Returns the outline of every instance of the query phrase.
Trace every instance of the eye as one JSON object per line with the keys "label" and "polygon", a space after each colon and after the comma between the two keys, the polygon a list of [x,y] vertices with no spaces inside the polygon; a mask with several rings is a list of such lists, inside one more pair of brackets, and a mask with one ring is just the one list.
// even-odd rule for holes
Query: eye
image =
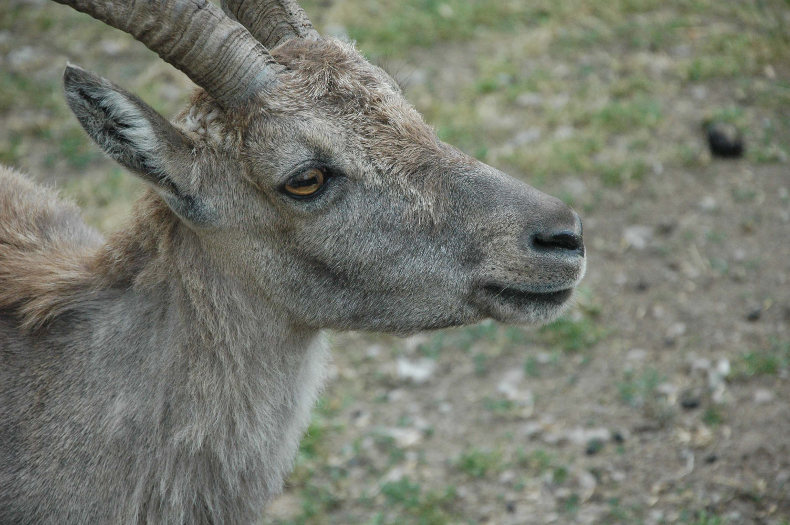
{"label": "eye", "polygon": [[285,192],[290,196],[298,198],[302,198],[311,196],[317,193],[324,185],[327,178],[324,172],[318,168],[309,168],[296,175],[292,176],[283,187]]}

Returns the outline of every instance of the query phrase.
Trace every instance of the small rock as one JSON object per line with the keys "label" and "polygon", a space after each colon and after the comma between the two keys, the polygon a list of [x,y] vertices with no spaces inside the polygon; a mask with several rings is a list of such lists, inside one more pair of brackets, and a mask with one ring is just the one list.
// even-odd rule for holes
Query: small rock
{"label": "small rock", "polygon": [[452,18],[454,15],[454,10],[448,3],[443,3],[439,5],[437,10],[440,16],[444,18]]}
{"label": "small rock", "polygon": [[706,87],[701,85],[692,87],[692,94],[694,98],[698,100],[702,100],[706,99],[708,95],[708,91]]}
{"label": "small rock", "polygon": [[516,134],[510,142],[514,147],[520,147],[537,141],[541,138],[542,134],[541,128],[533,127],[521,131]]}
{"label": "small rock", "polygon": [[524,378],[524,371],[520,368],[507,371],[504,375],[502,379],[497,386],[497,391],[510,401],[514,401],[524,405],[532,405],[534,401],[532,392],[528,390],[521,390],[518,386]]}
{"label": "small rock", "polygon": [[499,484],[506,484],[511,482],[516,479],[516,473],[512,470],[506,470],[500,474],[499,479]]}
{"label": "small rock", "polygon": [[641,361],[645,359],[648,355],[648,351],[644,349],[639,348],[635,348],[627,352],[626,356],[626,360]]}
{"label": "small rock", "polygon": [[550,104],[552,108],[556,109],[560,109],[564,107],[569,103],[570,99],[570,95],[566,93],[562,93],[555,96],[550,100]]}
{"label": "small rock", "polygon": [[712,196],[708,195],[699,200],[698,206],[701,211],[708,212],[715,211],[718,207],[716,199]]}
{"label": "small rock", "polygon": [[588,470],[582,470],[578,472],[576,477],[578,481],[580,496],[580,500],[584,502],[588,501],[594,494],[597,486],[597,482],[594,476]]}
{"label": "small rock", "polygon": [[765,404],[769,403],[773,401],[775,396],[772,392],[766,389],[758,389],[754,392],[753,399],[756,404]]}
{"label": "small rock", "polygon": [[382,350],[382,346],[378,344],[375,344],[370,346],[366,349],[366,353],[367,357],[372,358],[376,358],[381,354]]}
{"label": "small rock", "polygon": [[540,422],[532,421],[525,424],[522,428],[522,433],[525,437],[530,438],[537,436],[544,432],[544,427]]}
{"label": "small rock", "polygon": [[10,65],[15,68],[19,68],[27,65],[34,61],[39,54],[36,49],[30,46],[23,46],[8,53],[7,58]]}
{"label": "small rock", "polygon": [[657,233],[664,236],[669,235],[674,232],[677,227],[677,222],[673,219],[665,219],[658,223],[656,229]]}
{"label": "small rock", "polygon": [[744,141],[739,131],[734,125],[721,122],[713,122],[707,126],[706,130],[708,143],[711,153],[715,156],[722,158],[738,158],[742,156],[744,151]]}
{"label": "small rock", "polygon": [[539,106],[543,104],[543,97],[535,93],[526,92],[518,95],[515,101],[517,105],[524,107],[532,107]]}
{"label": "small rock", "polygon": [[746,316],[746,319],[751,322],[754,322],[759,320],[761,316],[762,312],[762,308],[761,307],[757,307],[750,310],[749,311]]}
{"label": "small rock", "polygon": [[587,186],[583,180],[579,178],[573,177],[568,177],[563,183],[564,188],[568,193],[574,197],[579,198],[587,194],[588,192]]}
{"label": "small rock", "polygon": [[126,47],[125,40],[108,39],[104,39],[99,42],[99,46],[104,53],[111,56],[115,56],[121,53]]}
{"label": "small rock", "polygon": [[696,427],[692,435],[692,445],[698,448],[708,446],[713,440],[714,436],[711,430],[705,425],[700,426]]}
{"label": "small rock", "polygon": [[569,139],[573,137],[575,133],[575,129],[570,126],[561,126],[555,130],[554,134],[554,138],[558,140],[565,140]]}
{"label": "small rock", "polygon": [[431,379],[436,369],[436,362],[430,359],[424,358],[416,360],[411,360],[404,358],[397,359],[397,374],[399,378],[411,381],[418,384],[425,383]]}
{"label": "small rock", "polygon": [[653,235],[652,227],[640,225],[635,225],[625,228],[623,235],[623,239],[627,246],[633,247],[638,250],[642,250],[646,248]]}
{"label": "small rock", "polygon": [[698,408],[701,403],[701,392],[697,389],[691,389],[683,392],[680,397],[680,406],[684,409],[688,410],[692,410]]}
{"label": "small rock", "polygon": [[565,437],[571,442],[575,444],[586,444],[593,440],[598,440],[602,442],[610,441],[611,437],[611,433],[606,427],[594,428],[587,428],[577,427],[568,431]]}
{"label": "small rock", "polygon": [[672,338],[676,338],[685,334],[687,329],[686,324],[681,322],[676,322],[671,325],[667,331],[666,336]]}
{"label": "small rock", "polygon": [[706,371],[710,370],[712,366],[710,360],[706,358],[702,357],[701,358],[697,357],[693,357],[691,360],[690,367],[693,372],[698,370],[702,371]]}
{"label": "small rock", "polygon": [[410,447],[419,443],[422,438],[422,434],[419,430],[412,428],[405,428],[393,427],[385,430],[384,434],[392,438],[399,447],[403,448]]}

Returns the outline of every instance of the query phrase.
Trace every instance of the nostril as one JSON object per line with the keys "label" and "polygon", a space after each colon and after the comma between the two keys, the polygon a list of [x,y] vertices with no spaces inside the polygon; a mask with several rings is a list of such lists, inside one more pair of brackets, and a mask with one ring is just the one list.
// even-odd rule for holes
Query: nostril
{"label": "nostril", "polygon": [[537,233],[532,236],[532,245],[536,250],[543,251],[557,251],[562,250],[579,252],[580,255],[584,255],[584,248],[582,236],[574,232],[568,231],[561,231],[557,232],[550,232],[546,233],[542,232]]}

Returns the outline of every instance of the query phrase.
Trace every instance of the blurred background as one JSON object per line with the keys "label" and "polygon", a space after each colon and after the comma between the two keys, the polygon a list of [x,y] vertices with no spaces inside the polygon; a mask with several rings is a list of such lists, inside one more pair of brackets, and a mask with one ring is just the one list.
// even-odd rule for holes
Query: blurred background
{"label": "blurred background", "polygon": [[[301,3],[323,34],[356,41],[361,52],[390,71],[442,138],[476,157],[571,203],[584,217],[589,269],[573,309],[563,318],[543,328],[522,328],[488,323],[405,338],[355,333],[331,334],[335,357],[330,378],[284,493],[271,507],[265,523],[312,524],[577,523],[790,524],[790,20],[788,0],[306,0]],[[100,154],[66,108],[60,78],[68,60],[118,82],[169,117],[183,107],[193,87],[187,78],[129,37],[62,6],[42,0],[4,0],[0,5],[0,160],[56,187],[84,207],[86,220],[106,233],[122,224],[142,185]]]}

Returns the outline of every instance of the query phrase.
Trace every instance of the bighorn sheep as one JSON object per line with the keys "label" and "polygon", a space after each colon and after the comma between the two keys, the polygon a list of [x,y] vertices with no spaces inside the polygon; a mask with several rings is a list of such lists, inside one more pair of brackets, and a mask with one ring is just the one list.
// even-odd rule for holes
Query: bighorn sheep
{"label": "bighorn sheep", "polygon": [[579,216],[560,202],[440,142],[384,71],[368,63],[348,44],[320,37],[294,0],[227,0],[224,12],[206,0],[58,0],[131,34],[202,87],[172,125],[138,98],[102,78],[68,65],[64,77],[67,102],[87,132],[107,154],[150,184],[128,226],[104,241],[81,221],[75,208],[10,169],[0,168],[0,523],[245,523],[257,520],[270,497],[281,490],[322,381],[327,354],[321,329],[363,329],[404,333],[493,319],[509,323],[549,320],[565,306],[585,269]]}

